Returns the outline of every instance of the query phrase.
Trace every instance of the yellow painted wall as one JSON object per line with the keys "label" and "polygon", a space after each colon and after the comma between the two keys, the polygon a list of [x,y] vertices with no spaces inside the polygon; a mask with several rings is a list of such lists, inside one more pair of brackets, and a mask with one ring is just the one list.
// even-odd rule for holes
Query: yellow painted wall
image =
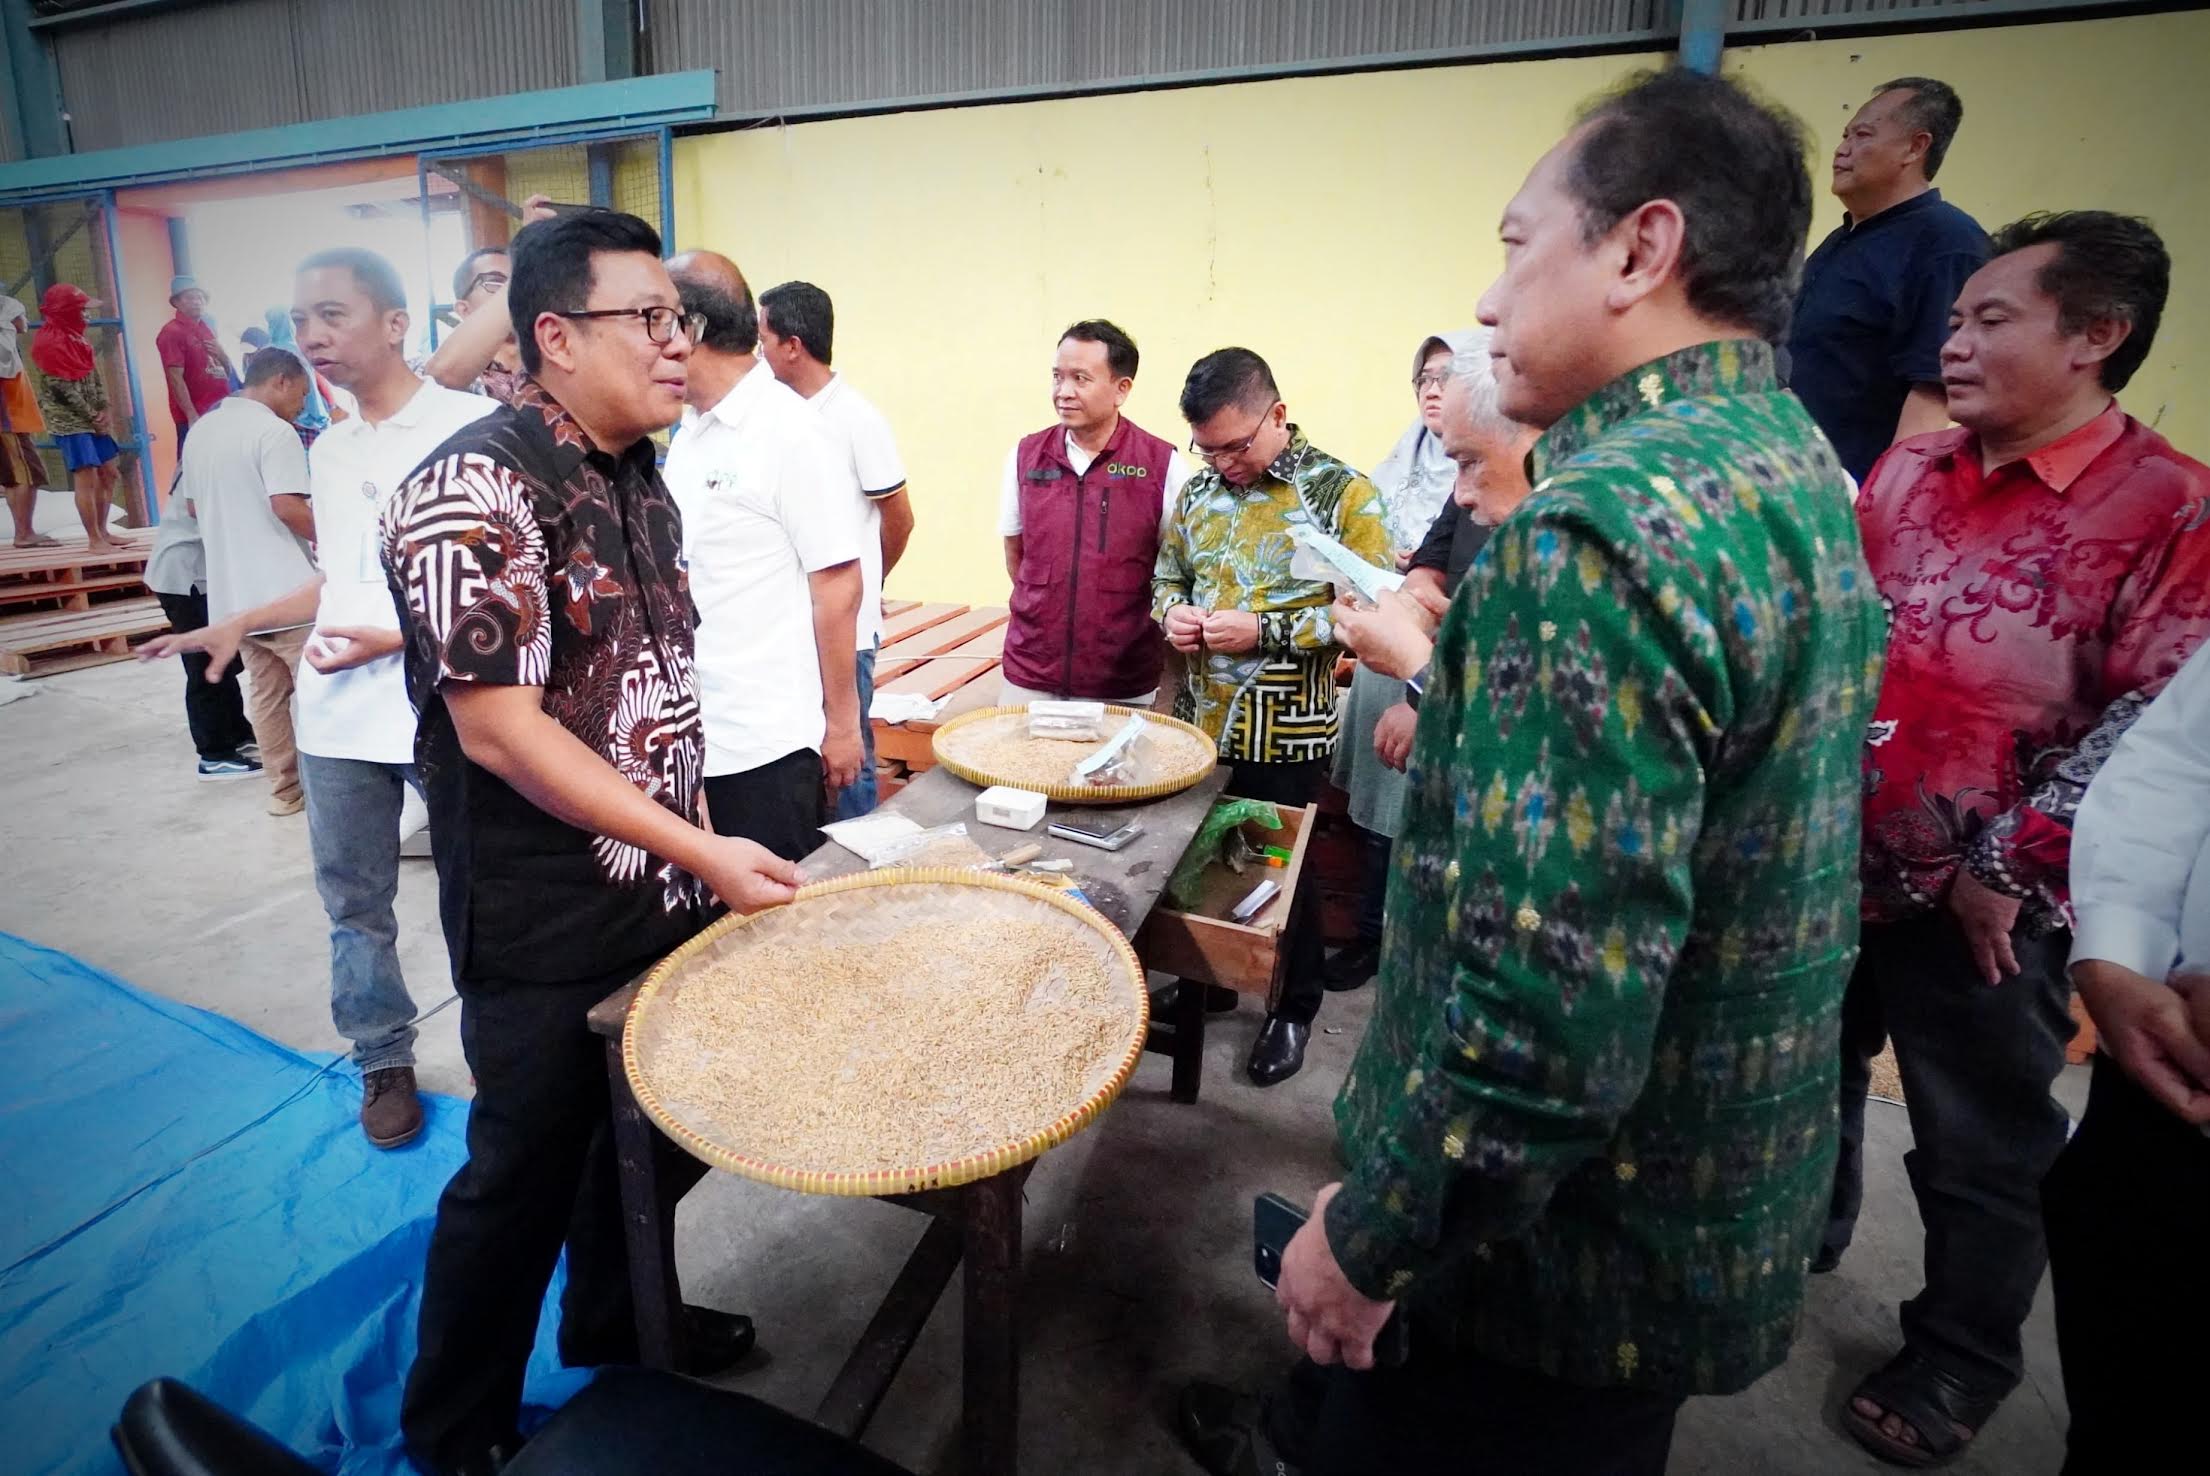
{"label": "yellow painted wall", "polygon": [[[1137,338],[1145,364],[1128,412],[1171,441],[1187,437],[1174,405],[1186,367],[1206,350],[1240,342],[1270,359],[1294,416],[1323,447],[1362,466],[1378,460],[1411,416],[1410,355],[1427,333],[1466,325],[1499,264],[1493,223],[1533,160],[1559,136],[1579,102],[1646,58],[1603,57],[1289,80],[825,122],[685,138],[674,149],[679,245],[716,247],[737,258],[756,291],[795,276],[818,282],[838,304],[837,363],[890,417],[907,459],[919,527],[891,587],[906,597],[998,600],[1007,588],[994,525],[999,466],[1012,440],[1051,421],[1047,374],[1057,331],[1078,317],[1107,315]],[[2189,451],[2210,456],[2210,418],[2194,378],[2210,369],[2210,294],[2198,256],[2210,228],[2210,191],[2186,141],[2210,134],[2210,99],[2192,74],[2210,51],[2210,15],[2199,13],[1730,49],[1727,65],[1800,114],[1814,130],[1818,181],[1843,121],[1876,83],[1903,72],[1943,76],[1966,98],[1966,123],[1939,181],[1950,198],[1992,226],[2033,208],[2102,207],[2150,214],[2175,250],[2175,292],[2155,354],[2125,398]],[[1830,198],[1814,224],[1814,240],[1839,220]]]}

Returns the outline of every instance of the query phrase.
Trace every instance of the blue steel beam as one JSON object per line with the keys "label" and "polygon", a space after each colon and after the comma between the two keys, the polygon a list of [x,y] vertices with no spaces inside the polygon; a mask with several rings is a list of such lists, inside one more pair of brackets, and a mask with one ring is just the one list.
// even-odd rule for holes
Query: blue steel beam
{"label": "blue steel beam", "polygon": [[0,165],[0,202],[19,196],[97,189],[368,157],[424,152],[483,152],[587,134],[644,133],[670,124],[705,121],[714,116],[714,72],[697,70],[238,133]]}

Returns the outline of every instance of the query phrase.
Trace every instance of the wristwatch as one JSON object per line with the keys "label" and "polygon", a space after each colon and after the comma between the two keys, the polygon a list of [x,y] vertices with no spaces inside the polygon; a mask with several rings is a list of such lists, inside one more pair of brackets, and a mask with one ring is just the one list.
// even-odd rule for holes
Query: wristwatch
{"label": "wristwatch", "polygon": [[1405,701],[1415,711],[1419,710],[1424,692],[1424,688],[1430,676],[1431,662],[1405,682]]}

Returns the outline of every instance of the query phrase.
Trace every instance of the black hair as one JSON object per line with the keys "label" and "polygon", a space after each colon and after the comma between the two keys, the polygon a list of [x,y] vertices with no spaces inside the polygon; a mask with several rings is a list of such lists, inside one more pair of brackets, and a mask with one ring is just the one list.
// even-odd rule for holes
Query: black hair
{"label": "black hair", "polygon": [[1890,91],[1905,90],[1912,95],[1898,110],[1898,117],[1910,131],[1927,131],[1930,140],[1924,159],[1924,176],[1930,181],[1935,177],[1961,124],[1964,106],[1953,88],[1940,80],[1916,76],[1893,79],[1874,90],[1875,97]]}
{"label": "black hair", "polygon": [[1071,340],[1101,344],[1104,348],[1110,373],[1116,378],[1134,378],[1138,373],[1139,355],[1136,345],[1126,332],[1108,320],[1093,319],[1080,321],[1070,326],[1061,334],[1060,342]]}
{"label": "black hair", "polygon": [[453,278],[453,293],[455,301],[466,297],[480,273],[476,265],[485,257],[494,255],[509,256],[509,248],[505,245],[487,245],[471,251],[464,257],[456,268]]}
{"label": "black hair", "polygon": [[677,274],[674,278],[685,313],[703,315],[706,320],[705,332],[695,346],[732,354],[751,354],[757,349],[759,340],[758,311],[748,290],[733,293],[699,275]]}
{"label": "black hair", "polygon": [[2129,336],[2099,366],[2101,384],[2114,393],[2124,388],[2151,351],[2170,286],[2170,256],[2158,233],[2146,219],[2101,211],[2034,213],[1998,230],[1992,238],[1994,255],[2000,256],[2044,244],[2057,244],[2058,252],[2038,275],[2038,287],[2057,302],[2060,328],[2067,333],[2080,333],[2097,319],[2110,318],[2131,324]]}
{"label": "black hair", "polygon": [[243,376],[244,385],[250,389],[275,381],[307,378],[308,369],[303,359],[289,349],[272,346],[256,350],[246,361]]}
{"label": "black hair", "polygon": [[643,253],[659,260],[663,250],[658,232],[637,216],[609,210],[593,210],[532,222],[516,233],[508,249],[511,265],[507,301],[523,369],[532,374],[539,372],[543,360],[536,339],[535,325],[543,313],[584,309],[594,282],[594,258],[601,254]]}
{"label": "black hair", "polygon": [[1639,73],[1582,113],[1582,138],[1566,171],[1566,189],[1580,204],[1583,239],[1591,244],[1630,213],[1653,200],[1673,200],[1686,219],[1678,269],[1690,306],[1707,318],[1748,329],[1770,342],[1785,337],[1812,210],[1804,130],[1793,116],[1755,99],[1731,82],[1682,68]]}
{"label": "black hair", "polygon": [[826,367],[832,363],[834,321],[833,302],[822,289],[805,281],[789,281],[760,294],[759,302],[776,336],[800,340],[812,357]]}
{"label": "black hair", "polygon": [[1180,412],[1192,426],[1203,424],[1231,405],[1262,412],[1280,398],[1278,387],[1265,360],[1254,351],[1236,346],[1214,351],[1199,359],[1190,370],[1180,396]]}
{"label": "black hair", "polygon": [[310,271],[339,268],[348,269],[377,312],[386,312],[406,309],[407,301],[402,279],[386,258],[365,248],[339,247],[317,252],[301,262],[298,269],[302,274]]}

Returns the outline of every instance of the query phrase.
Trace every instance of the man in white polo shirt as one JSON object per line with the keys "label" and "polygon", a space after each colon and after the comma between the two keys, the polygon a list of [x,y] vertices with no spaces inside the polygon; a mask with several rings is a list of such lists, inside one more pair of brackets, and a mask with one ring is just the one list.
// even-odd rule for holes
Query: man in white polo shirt
{"label": "man in white polo shirt", "polygon": [[837,791],[836,819],[852,818],[872,810],[876,802],[875,753],[871,724],[864,720],[873,696],[875,655],[883,633],[882,588],[908,544],[914,524],[903,465],[889,424],[879,411],[830,366],[833,352],[834,306],[826,293],[811,283],[792,281],[760,294],[760,357],[779,380],[805,398],[822,419],[847,457],[863,500],[862,599],[856,626],[858,695],[863,718],[864,764],[856,782]]}
{"label": "man in white polo shirt", "polygon": [[824,790],[848,791],[865,761],[852,634],[862,601],[862,504],[849,462],[807,403],[760,365],[758,317],[748,288],[732,261],[701,250],[674,257],[669,269],[695,327],[686,391],[691,410],[667,457],[664,476],[682,514],[684,554],[698,617],[696,669],[706,744],[705,783],[710,823],[718,833],[751,839],[790,861],[820,845]]}
{"label": "man in white polo shirt", "polygon": [[[336,249],[307,258],[297,273],[294,315],[301,350],[317,371],[355,396],[360,413],[323,431],[311,451],[311,474],[321,572],[255,609],[239,611],[201,631],[147,643],[147,655],[206,649],[218,674],[248,627],[265,623],[314,622],[299,675],[297,737],[317,886],[331,925],[333,1022],[350,1041],[363,1079],[362,1127],[372,1144],[389,1149],[410,1140],[423,1124],[414,1073],[415,1010],[398,960],[396,914],[401,812],[407,787],[420,787],[414,768],[415,715],[404,685],[397,611],[380,563],[380,515],[392,491],[444,440],[495,408],[494,401],[419,380],[401,352],[408,323],[402,281],[386,260],[362,249]],[[204,418],[188,444],[198,449],[220,410]]]}
{"label": "man in white polo shirt", "polygon": [[[292,423],[305,403],[309,372],[298,357],[281,348],[259,350],[247,363],[244,389],[202,414],[180,457],[179,486],[200,526],[207,568],[209,618],[212,625],[263,607],[313,576],[313,524],[306,449]],[[303,808],[291,706],[310,615],[263,618],[246,626],[241,656],[249,683],[248,713],[271,785],[269,814],[288,817]]]}

